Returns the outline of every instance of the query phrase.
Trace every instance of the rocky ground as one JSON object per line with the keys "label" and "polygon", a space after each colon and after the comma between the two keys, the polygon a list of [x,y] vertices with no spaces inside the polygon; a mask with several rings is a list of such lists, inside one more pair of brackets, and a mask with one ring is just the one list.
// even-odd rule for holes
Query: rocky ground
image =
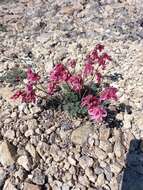
{"label": "rocky ground", "polygon": [[[143,59],[143,0],[64,0],[24,0],[18,1],[0,0],[0,75],[1,77],[17,65],[21,68],[31,65],[44,74],[52,68],[57,62],[70,57],[76,58],[80,63],[87,51],[91,49],[99,42],[105,45],[108,53],[112,56],[113,62],[108,68],[107,76],[114,86],[119,89],[119,99],[118,104],[122,105],[122,109],[117,113],[115,121],[110,123],[110,128],[104,124],[100,125],[95,124],[88,121],[76,120],[72,120],[64,113],[58,111],[46,110],[41,106],[35,105],[27,106],[18,102],[14,103],[10,98],[12,94],[12,86],[10,83],[1,81],[0,86],[0,189],[7,190],[119,190],[135,190],[136,186],[139,190],[143,190],[143,182],[142,178],[143,170],[142,158],[143,152]],[[119,126],[119,121],[122,126]]]}

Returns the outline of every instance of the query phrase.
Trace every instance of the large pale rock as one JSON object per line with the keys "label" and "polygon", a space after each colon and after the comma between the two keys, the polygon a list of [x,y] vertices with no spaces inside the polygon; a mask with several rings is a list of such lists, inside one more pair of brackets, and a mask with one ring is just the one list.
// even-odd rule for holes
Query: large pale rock
{"label": "large pale rock", "polygon": [[4,185],[3,190],[17,190],[17,189],[10,181],[10,179],[7,179]]}
{"label": "large pale rock", "polygon": [[41,190],[41,188],[37,185],[36,185],[29,183],[25,182],[24,185],[24,189],[22,190]]}
{"label": "large pale rock", "polygon": [[7,142],[3,142],[5,141],[1,142],[0,143],[0,163],[4,166],[9,166],[15,163],[16,157],[16,151],[15,147]]}
{"label": "large pale rock", "polygon": [[20,104],[20,100],[14,100],[10,98],[14,95],[15,92],[13,92],[13,89],[9,87],[3,87],[5,88],[0,88],[0,96],[2,96],[2,98],[6,100],[11,106],[19,105]]}
{"label": "large pale rock", "polygon": [[89,134],[93,133],[93,129],[90,123],[88,122],[86,123],[84,123],[86,124],[78,128],[73,131],[71,136],[71,140],[73,143],[81,145],[86,142],[89,135]]}

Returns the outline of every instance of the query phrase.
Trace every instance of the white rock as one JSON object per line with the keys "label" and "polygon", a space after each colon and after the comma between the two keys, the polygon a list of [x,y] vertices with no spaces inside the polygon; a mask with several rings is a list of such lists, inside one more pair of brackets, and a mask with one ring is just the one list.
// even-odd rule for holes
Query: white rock
{"label": "white rock", "polygon": [[89,135],[90,134],[93,132],[93,129],[90,123],[86,122],[88,123],[84,123],[86,124],[78,128],[73,131],[71,136],[71,140],[73,143],[81,145],[85,142],[86,142]]}
{"label": "white rock", "polygon": [[79,165],[84,169],[87,168],[92,167],[93,163],[94,163],[93,159],[87,156],[84,156],[80,157],[78,161],[79,161]]}
{"label": "white rock", "polygon": [[3,166],[9,166],[15,163],[16,156],[16,152],[15,147],[10,144],[7,142],[0,142],[0,161]]}
{"label": "white rock", "polygon": [[31,169],[31,163],[29,158],[25,155],[21,156],[20,156],[17,161],[18,164],[22,166],[25,170],[30,171]]}
{"label": "white rock", "polygon": [[4,135],[4,137],[5,137],[12,140],[15,138],[15,131],[10,129],[9,130],[8,129]]}
{"label": "white rock", "polygon": [[75,166],[76,164],[76,160],[70,156],[68,156],[68,161],[70,164]]}
{"label": "white rock", "polygon": [[7,179],[4,185],[3,190],[17,190],[17,189],[10,181],[10,179]]}
{"label": "white rock", "polygon": [[107,154],[102,150],[98,147],[96,146],[94,150],[94,152],[95,156],[101,160],[104,160],[107,156]]}
{"label": "white rock", "polygon": [[103,174],[99,174],[99,175],[96,182],[97,186],[101,187],[105,182],[104,174],[102,173]]}
{"label": "white rock", "polygon": [[34,159],[36,159],[36,155],[37,156],[35,147],[31,144],[29,143],[28,142],[25,148],[30,154]]}
{"label": "white rock", "polygon": [[115,163],[110,165],[111,171],[115,174],[119,174],[121,172],[122,168],[122,166],[118,163],[117,162]]}

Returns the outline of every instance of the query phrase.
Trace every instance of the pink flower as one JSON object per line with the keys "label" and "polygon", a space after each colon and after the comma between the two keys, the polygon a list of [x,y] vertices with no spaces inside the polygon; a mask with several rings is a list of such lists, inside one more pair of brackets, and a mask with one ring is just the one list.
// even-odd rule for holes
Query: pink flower
{"label": "pink flower", "polygon": [[101,64],[103,70],[104,69],[105,69],[107,61],[111,61],[112,60],[110,56],[106,53],[103,54],[103,55],[99,57],[98,62],[100,66]]}
{"label": "pink flower", "polygon": [[63,64],[57,64],[53,70],[50,75],[50,80],[53,81],[58,81],[56,82],[63,81],[67,81],[70,76],[70,74],[68,70],[67,70]]}
{"label": "pink flower", "polygon": [[104,45],[98,44],[97,44],[95,48],[95,49],[99,50],[100,53],[103,49],[104,51]]}
{"label": "pink flower", "polygon": [[74,59],[69,59],[67,64],[68,64],[69,67],[74,68],[75,68],[76,64],[76,60]]}
{"label": "pink flower", "polygon": [[16,93],[10,98],[16,100],[17,99],[21,96],[23,95],[24,91],[18,90],[17,89]]}
{"label": "pink flower", "polygon": [[82,75],[73,75],[69,78],[68,82],[71,88],[76,92],[80,92],[83,86],[83,80],[81,76]]}
{"label": "pink flower", "polygon": [[103,90],[105,91],[102,91],[100,97],[100,101],[111,100],[115,100],[116,102],[117,98],[117,94],[116,96],[117,90],[117,89],[113,87],[108,87]]}
{"label": "pink flower", "polygon": [[101,73],[97,72],[96,75],[97,84],[98,83],[100,83],[102,78],[102,77]]}
{"label": "pink flower", "polygon": [[107,112],[104,108],[97,106],[99,107],[93,107],[88,110],[88,114],[91,116],[89,117],[93,120],[100,121],[104,120],[102,119],[107,116]]}
{"label": "pink flower", "polygon": [[90,75],[93,75],[94,67],[92,64],[88,63],[87,62],[84,66],[84,72],[83,70],[84,74],[85,78],[86,77]]}
{"label": "pink flower", "polygon": [[31,68],[29,68],[27,72],[27,78],[29,82],[33,84],[39,81],[40,77],[38,74],[33,72]]}
{"label": "pink flower", "polygon": [[86,106],[88,109],[94,106],[96,106],[100,103],[99,102],[98,98],[92,95],[88,95],[84,97],[83,97],[81,101],[81,105],[82,107]]}
{"label": "pink flower", "polygon": [[11,98],[15,100],[19,98],[21,98],[22,102],[28,103],[33,102],[35,103],[36,99],[36,97],[35,90],[34,90],[32,85],[30,84],[29,83],[26,87],[26,89],[22,91],[20,90],[17,91]]}
{"label": "pink flower", "polygon": [[57,82],[56,84],[53,80],[52,82],[49,82],[48,85],[47,90],[48,94],[52,95],[57,89]]}

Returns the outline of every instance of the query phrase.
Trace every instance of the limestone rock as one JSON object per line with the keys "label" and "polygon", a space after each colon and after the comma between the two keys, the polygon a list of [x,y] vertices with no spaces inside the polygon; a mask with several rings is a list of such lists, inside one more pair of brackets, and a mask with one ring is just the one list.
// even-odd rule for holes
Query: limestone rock
{"label": "limestone rock", "polygon": [[31,169],[31,164],[30,159],[25,155],[23,155],[19,157],[17,161],[18,164],[22,166],[25,170],[30,171]]}
{"label": "limestone rock", "polygon": [[81,145],[86,142],[89,135],[89,134],[93,132],[93,131],[92,127],[90,123],[87,123],[83,126],[81,126],[73,131],[71,136],[71,140],[73,143]]}
{"label": "limestone rock", "polygon": [[24,189],[22,190],[41,190],[41,188],[37,185],[36,185],[29,183],[25,182],[24,185]]}
{"label": "limestone rock", "polygon": [[0,143],[0,161],[3,166],[9,166],[15,163],[16,157],[16,150],[14,146],[7,142],[3,141],[1,142]]}

